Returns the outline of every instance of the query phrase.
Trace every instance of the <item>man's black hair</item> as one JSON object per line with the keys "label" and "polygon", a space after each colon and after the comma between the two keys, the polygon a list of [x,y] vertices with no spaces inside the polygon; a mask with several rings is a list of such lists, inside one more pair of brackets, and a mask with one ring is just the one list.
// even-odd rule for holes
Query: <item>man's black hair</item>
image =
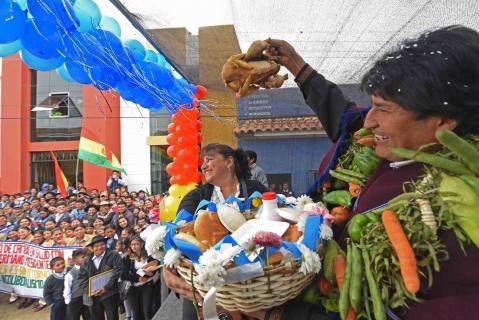
{"label": "man's black hair", "polygon": [[419,38],[405,41],[399,47],[384,55],[364,76],[361,83],[362,90],[368,93],[399,104],[402,107],[415,113],[418,119],[430,116],[442,116],[458,120],[458,125],[454,131],[461,136],[467,133],[479,134],[479,33],[472,29],[463,26],[455,25],[422,34]]}
{"label": "man's black hair", "polygon": [[84,249],[77,249],[72,252],[72,258],[73,260],[80,256],[85,255],[87,255],[87,251]]}
{"label": "man's black hair", "polygon": [[54,266],[56,262],[60,261],[64,261],[64,259],[65,258],[61,257],[57,256],[59,257],[55,257],[51,259],[49,264],[51,269],[53,269],[53,265]]}
{"label": "man's black hair", "polygon": [[257,153],[255,151],[251,150],[245,150],[245,152],[247,155],[248,159],[254,160],[253,161],[253,163],[256,163],[257,161]]}

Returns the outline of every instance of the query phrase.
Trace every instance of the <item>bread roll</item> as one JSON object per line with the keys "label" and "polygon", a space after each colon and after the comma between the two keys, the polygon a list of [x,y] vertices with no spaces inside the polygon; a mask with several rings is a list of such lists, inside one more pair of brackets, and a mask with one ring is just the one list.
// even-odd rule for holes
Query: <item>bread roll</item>
{"label": "bread roll", "polygon": [[194,232],[196,239],[206,246],[211,247],[230,233],[222,224],[217,213],[206,211],[202,211],[204,212],[200,212],[194,223]]}

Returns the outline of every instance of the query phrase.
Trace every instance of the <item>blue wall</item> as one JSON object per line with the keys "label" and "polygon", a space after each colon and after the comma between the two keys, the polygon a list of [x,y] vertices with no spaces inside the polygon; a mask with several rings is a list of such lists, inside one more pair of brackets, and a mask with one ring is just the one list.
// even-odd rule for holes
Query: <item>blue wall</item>
{"label": "blue wall", "polygon": [[317,171],[317,170],[322,159],[332,144],[326,136],[319,138],[263,139],[250,140],[240,139],[239,144],[240,148],[254,150],[258,155],[258,165],[262,167],[267,174],[272,174],[291,173],[292,190],[298,195],[306,193],[309,186],[313,181],[311,170]]}

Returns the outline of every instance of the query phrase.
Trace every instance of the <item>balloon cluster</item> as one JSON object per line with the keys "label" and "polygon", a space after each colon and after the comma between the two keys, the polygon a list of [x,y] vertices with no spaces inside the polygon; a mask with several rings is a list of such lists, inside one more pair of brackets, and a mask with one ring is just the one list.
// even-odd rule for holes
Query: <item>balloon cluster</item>
{"label": "balloon cluster", "polygon": [[177,79],[163,56],[143,47],[139,41],[131,39],[120,41],[121,29],[117,21],[110,17],[102,16],[100,10],[93,0],[1,0],[0,5],[0,58],[20,51],[24,62],[33,69],[41,71],[48,71],[56,69],[59,76],[66,81],[90,84],[101,90],[116,90],[124,99],[141,105],[154,111],[166,106],[171,113],[177,112],[180,104],[188,108],[193,108],[193,94],[197,88],[184,79]]}
{"label": "balloon cluster", "polygon": [[165,221],[170,221],[175,218],[179,205],[183,197],[190,191],[195,188],[197,183],[201,182],[203,176],[198,170],[200,163],[200,144],[202,140],[201,130],[202,125],[199,119],[198,99],[202,98],[206,95],[207,91],[205,87],[198,85],[195,91],[194,109],[181,108],[176,114],[172,115],[172,122],[168,126],[168,134],[166,138],[169,145],[166,153],[174,160],[166,166],[166,171],[170,177],[170,182],[169,195],[164,200],[164,205],[161,212],[161,219]]}

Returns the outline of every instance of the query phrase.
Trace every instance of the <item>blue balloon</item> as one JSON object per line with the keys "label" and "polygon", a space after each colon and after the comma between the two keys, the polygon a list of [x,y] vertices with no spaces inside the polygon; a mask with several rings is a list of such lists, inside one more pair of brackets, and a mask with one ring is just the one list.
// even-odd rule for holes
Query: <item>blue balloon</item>
{"label": "blue balloon", "polygon": [[117,37],[121,37],[121,29],[120,25],[114,18],[107,16],[103,16],[100,22],[100,28],[103,30],[111,32],[117,36]]}
{"label": "blue balloon", "polygon": [[163,55],[159,53],[157,55],[157,62],[161,67],[165,67],[167,63],[167,62]]}
{"label": "blue balloon", "polygon": [[23,47],[31,53],[42,59],[52,59],[61,56],[61,52],[65,50],[63,46],[61,34],[56,25],[42,21],[43,28],[41,34],[37,28],[38,21],[28,20],[26,26],[26,27],[21,39]]}
{"label": "blue balloon", "polygon": [[40,71],[50,71],[57,68],[61,65],[62,65],[64,61],[64,57],[58,57],[50,59],[43,59],[36,56],[24,49],[22,50],[21,51],[21,56],[23,61],[31,68]]}
{"label": "blue balloon", "polygon": [[27,0],[14,0],[14,2],[16,2],[24,12],[25,11],[27,10]]}
{"label": "blue balloon", "polygon": [[[61,27],[65,31],[70,31],[77,30],[80,24],[79,20],[76,18],[71,1],[67,0],[27,0],[27,5],[29,13],[35,18],[43,22],[52,22],[56,24]],[[43,24],[39,24],[39,28],[41,28]]]}
{"label": "blue balloon", "polygon": [[99,8],[96,3],[91,0],[77,0],[73,7],[75,13],[80,23],[80,27],[79,30],[83,32],[88,32],[94,29],[99,27],[102,17],[101,12]]}
{"label": "blue balloon", "polygon": [[18,4],[9,0],[0,2],[0,44],[4,44],[9,43],[16,40],[21,36],[24,31],[27,19],[26,11],[23,11]]}
{"label": "blue balloon", "polygon": [[79,61],[75,61],[68,59],[65,62],[65,66],[68,73],[71,77],[73,79],[77,82],[81,84],[91,84],[92,80],[90,74],[89,69],[86,64],[83,63]]}
{"label": "blue balloon", "polygon": [[145,59],[143,60],[155,63],[159,62],[158,61],[158,57],[156,53],[152,50],[148,49],[146,49],[145,55]]}
{"label": "blue balloon", "polygon": [[141,42],[135,39],[127,39],[124,43],[125,45],[131,49],[139,61],[140,60],[144,60],[146,53],[146,51],[144,47],[141,43]]}
{"label": "blue balloon", "polygon": [[10,55],[14,54],[20,50],[21,50],[22,47],[20,38],[17,40],[10,43],[4,44],[0,44],[0,57],[6,57]]}
{"label": "blue balloon", "polygon": [[70,75],[67,70],[65,64],[62,64],[61,66],[56,69],[56,71],[60,78],[67,82],[76,82]]}

